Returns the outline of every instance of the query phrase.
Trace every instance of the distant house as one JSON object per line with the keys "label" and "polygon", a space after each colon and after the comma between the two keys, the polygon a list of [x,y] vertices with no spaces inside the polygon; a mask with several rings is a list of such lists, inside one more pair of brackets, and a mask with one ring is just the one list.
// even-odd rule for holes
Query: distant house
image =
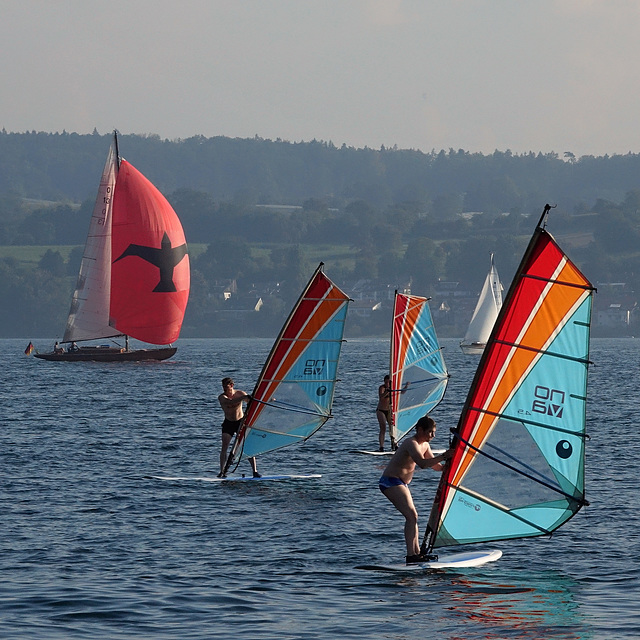
{"label": "distant house", "polygon": [[631,316],[631,310],[619,303],[612,303],[604,308],[598,308],[594,325],[608,328],[625,327],[630,324]]}
{"label": "distant house", "polygon": [[216,313],[223,317],[240,319],[250,314],[259,312],[263,305],[263,298],[250,295],[239,295],[227,300],[222,308],[217,310]]}
{"label": "distant house", "polygon": [[594,307],[594,326],[610,329],[619,328],[627,328],[632,322],[637,314],[637,302],[635,294],[626,283],[597,283],[598,294],[595,298]]}
{"label": "distant house", "polygon": [[219,299],[228,300],[237,293],[237,283],[235,279],[226,279],[224,280],[215,280],[210,286],[211,296]]}

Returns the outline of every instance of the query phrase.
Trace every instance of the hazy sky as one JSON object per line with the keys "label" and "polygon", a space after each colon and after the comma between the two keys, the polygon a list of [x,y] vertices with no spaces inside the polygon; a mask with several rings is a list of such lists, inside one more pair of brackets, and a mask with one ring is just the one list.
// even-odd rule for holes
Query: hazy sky
{"label": "hazy sky", "polygon": [[397,146],[427,151],[453,148],[490,153],[497,149],[520,153],[532,151],[599,155],[640,151],[640,2],[636,0],[114,0],[0,0],[0,82],[0,126],[9,131],[98,132],[151,133],[170,139],[196,135],[277,138],[290,141],[322,140],[359,147]]}

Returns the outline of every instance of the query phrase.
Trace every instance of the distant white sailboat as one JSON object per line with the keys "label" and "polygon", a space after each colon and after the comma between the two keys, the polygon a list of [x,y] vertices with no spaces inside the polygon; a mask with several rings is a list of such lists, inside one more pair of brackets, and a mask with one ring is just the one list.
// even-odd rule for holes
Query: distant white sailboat
{"label": "distant white sailboat", "polygon": [[477,304],[465,336],[460,345],[461,350],[468,355],[481,355],[484,349],[502,305],[502,292],[503,288],[500,282],[497,270],[491,253],[491,268],[486,278]]}

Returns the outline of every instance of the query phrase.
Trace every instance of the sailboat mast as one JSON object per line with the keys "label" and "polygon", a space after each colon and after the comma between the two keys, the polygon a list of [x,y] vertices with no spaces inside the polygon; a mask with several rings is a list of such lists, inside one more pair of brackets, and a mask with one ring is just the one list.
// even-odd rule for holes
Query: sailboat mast
{"label": "sailboat mast", "polygon": [[118,167],[120,166],[121,158],[120,158],[118,142],[117,134],[117,130],[114,129],[113,134],[114,140],[114,144],[116,156],[116,159]]}

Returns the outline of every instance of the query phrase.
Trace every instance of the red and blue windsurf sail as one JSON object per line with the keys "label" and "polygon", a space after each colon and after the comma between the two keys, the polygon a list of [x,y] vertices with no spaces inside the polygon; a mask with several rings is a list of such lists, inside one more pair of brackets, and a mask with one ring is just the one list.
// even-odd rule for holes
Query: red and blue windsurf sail
{"label": "red and blue windsurf sail", "polygon": [[449,377],[436,333],[427,298],[403,294],[395,293],[391,343],[391,404],[394,438],[398,441],[414,426],[418,419],[430,412],[439,404],[445,393]]}
{"label": "red and blue windsurf sail", "polygon": [[337,376],[338,363],[341,350],[349,297],[322,272],[322,262],[312,277],[284,325],[263,368],[249,403],[243,425],[238,433],[229,462],[255,456],[305,440],[317,431],[330,418]]}
{"label": "red and blue windsurf sail", "polygon": [[515,276],[479,364],[454,435],[454,454],[444,470],[424,538],[429,550],[443,546],[536,536],[549,534],[571,518],[586,503],[584,482],[587,381],[592,300],[594,288],[543,227],[550,207],[547,205]]}

